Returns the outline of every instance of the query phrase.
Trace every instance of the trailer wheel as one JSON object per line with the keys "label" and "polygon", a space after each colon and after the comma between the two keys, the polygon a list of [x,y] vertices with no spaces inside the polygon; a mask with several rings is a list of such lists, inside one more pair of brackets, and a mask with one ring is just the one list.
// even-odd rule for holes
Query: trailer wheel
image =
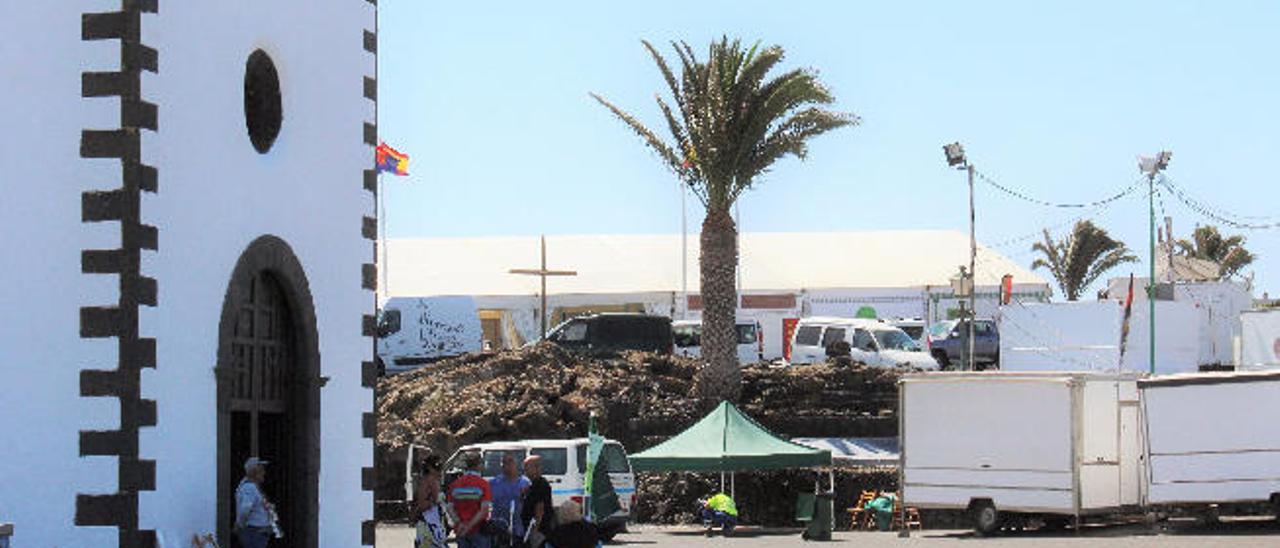
{"label": "trailer wheel", "polygon": [[1000,527],[1000,517],[999,513],[994,505],[991,501],[982,500],[971,503],[970,507],[970,511],[974,529],[976,533],[982,536],[989,536],[997,532]]}

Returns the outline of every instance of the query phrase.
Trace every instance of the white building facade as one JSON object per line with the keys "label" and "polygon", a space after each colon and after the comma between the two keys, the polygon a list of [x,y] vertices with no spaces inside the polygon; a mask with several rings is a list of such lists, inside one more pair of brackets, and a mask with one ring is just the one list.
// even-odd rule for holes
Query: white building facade
{"label": "white building facade", "polygon": [[190,546],[193,535],[216,534],[229,547],[233,492],[250,454],[272,461],[265,490],[277,504],[286,537],[279,546],[372,546],[373,423],[374,197],[376,7],[372,0],[286,1],[61,0],[23,3],[0,20],[0,30],[13,47],[0,49],[5,85],[0,111],[6,129],[0,140],[0,253],[7,273],[0,295],[6,314],[0,322],[0,478],[0,522],[14,523],[14,546],[109,547]]}

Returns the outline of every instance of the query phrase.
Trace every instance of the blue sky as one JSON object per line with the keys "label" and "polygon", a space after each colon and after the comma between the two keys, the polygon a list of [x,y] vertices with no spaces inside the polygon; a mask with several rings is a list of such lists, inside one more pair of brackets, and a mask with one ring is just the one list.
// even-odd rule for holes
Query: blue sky
{"label": "blue sky", "polygon": [[[652,96],[666,86],[639,41],[687,40],[699,51],[722,35],[781,45],[788,51],[784,67],[815,67],[839,100],[835,107],[861,115],[864,123],[814,140],[808,160],[785,159],[740,201],[743,231],[824,231],[921,228],[967,230],[967,192],[963,175],[946,167],[940,145],[961,140],[977,168],[1001,183],[1049,201],[1080,202],[1108,196],[1138,180],[1135,156],[1167,149],[1174,153],[1168,176],[1198,199],[1239,215],[1280,217],[1275,159],[1280,145],[1280,2],[863,2],[655,1],[639,3],[384,0],[380,1],[379,118],[381,139],[412,156],[410,178],[386,178],[388,236],[413,237],[604,233],[672,233],[680,231],[680,202],[675,180],[629,130],[587,96],[598,91],[656,129],[662,125]],[[1027,204],[978,184],[978,239],[1029,266],[1031,238],[1045,226],[1058,234],[1084,213],[1137,250],[1145,262],[1116,269],[1114,276],[1146,272],[1147,210],[1144,191],[1100,211],[1061,210]],[[1280,294],[1280,230],[1244,231],[1255,254],[1258,293]],[[1156,215],[1172,215],[1177,236],[1207,221],[1166,194]],[[690,223],[695,230],[702,218],[691,208]]]}

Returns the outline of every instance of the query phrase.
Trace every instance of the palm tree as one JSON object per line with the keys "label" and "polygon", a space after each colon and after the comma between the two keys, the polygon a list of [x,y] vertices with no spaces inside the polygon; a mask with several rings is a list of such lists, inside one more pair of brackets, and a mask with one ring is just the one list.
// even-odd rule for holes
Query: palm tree
{"label": "palm tree", "polygon": [[1223,238],[1216,226],[1198,226],[1194,229],[1191,240],[1179,239],[1174,243],[1181,255],[1214,262],[1220,266],[1221,278],[1227,278],[1236,274],[1244,267],[1252,263],[1255,258],[1253,254],[1244,248],[1245,237],[1238,235]]}
{"label": "palm tree", "polygon": [[1071,232],[1061,240],[1054,240],[1048,230],[1044,230],[1044,241],[1033,243],[1031,250],[1040,252],[1043,256],[1032,263],[1032,270],[1043,267],[1048,269],[1069,301],[1076,301],[1084,290],[1107,271],[1123,263],[1136,262],[1136,258],[1123,243],[1111,238],[1107,232],[1086,219],[1076,223]]}
{"label": "palm tree", "polygon": [[781,46],[743,48],[739,40],[722,39],[710,45],[707,60],[699,60],[687,42],[672,43],[680,64],[678,76],[651,43],[643,41],[668,86],[674,108],[660,95],[654,95],[671,137],[666,141],[633,117],[596,93],[590,95],[629,126],[702,203],[706,212],[700,235],[700,276],[703,307],[702,350],[707,363],[698,374],[699,396],[711,400],[737,400],[741,377],[735,351],[736,337],[734,318],[738,302],[734,278],[738,264],[737,229],[730,211],[737,198],[778,160],[789,155],[805,159],[808,139],[837,128],[859,123],[857,116],[818,108],[835,100],[811,69],[793,69],[766,80],[771,70],[785,57]]}

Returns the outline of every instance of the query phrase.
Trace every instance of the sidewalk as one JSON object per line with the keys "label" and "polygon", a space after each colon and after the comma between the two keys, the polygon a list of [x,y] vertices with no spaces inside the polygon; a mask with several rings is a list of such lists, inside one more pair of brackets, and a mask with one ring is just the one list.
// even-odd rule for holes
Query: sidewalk
{"label": "sidewalk", "polygon": [[[831,543],[802,541],[799,529],[768,529],[740,527],[732,537],[705,537],[701,528],[686,526],[633,525],[630,532],[619,536],[609,546],[750,548],[788,546],[855,545],[859,548],[894,548],[924,546],[952,546],[968,548],[983,546],[998,546],[1002,548],[1041,548],[1110,546],[1178,548],[1280,546],[1280,527],[1269,520],[1230,522],[1211,527],[1185,525],[1158,535],[1141,526],[1091,527],[1079,534],[1030,532],[1010,533],[987,539],[973,537],[969,531],[949,531],[933,530],[912,533],[910,539],[899,538],[896,533],[836,531]],[[403,525],[388,525],[377,528],[378,548],[412,548],[412,529]]]}

